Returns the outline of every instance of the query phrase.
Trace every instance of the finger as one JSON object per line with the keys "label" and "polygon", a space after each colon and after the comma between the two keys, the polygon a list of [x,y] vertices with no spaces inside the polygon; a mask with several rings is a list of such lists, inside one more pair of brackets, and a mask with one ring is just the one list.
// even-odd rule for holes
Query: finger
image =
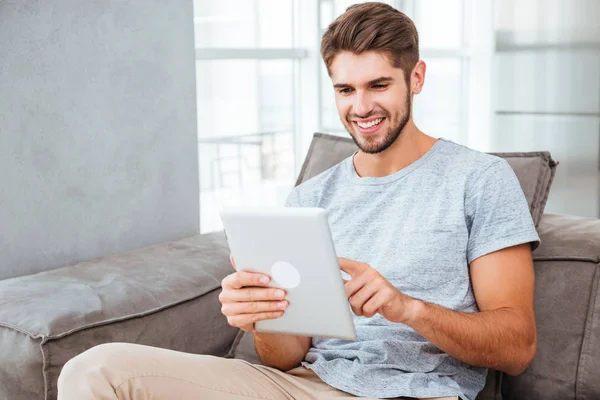
{"label": "finger", "polygon": [[230,252],[230,262],[234,269],[237,271],[237,268],[232,254]]}
{"label": "finger", "polygon": [[338,262],[341,270],[347,273],[353,277],[358,275],[364,271],[368,266],[366,263],[362,263],[340,257],[338,257]]}
{"label": "finger", "polygon": [[245,271],[239,271],[229,275],[223,279],[221,283],[223,288],[238,289],[249,286],[266,286],[270,282],[270,278],[268,275],[257,273]]}
{"label": "finger", "polygon": [[375,284],[367,284],[361,288],[361,290],[354,294],[350,300],[350,306],[355,309],[360,313],[356,315],[364,315],[363,307],[372,297],[378,293],[379,287]]}
{"label": "finger", "polygon": [[251,314],[242,314],[234,316],[227,317],[227,320],[230,325],[236,327],[240,327],[250,325],[263,320],[267,320],[279,318],[283,315],[283,311],[276,311],[272,312],[266,312]]}
{"label": "finger", "polygon": [[266,301],[275,301],[284,299],[286,294],[285,290],[273,288],[243,288],[241,289],[224,289],[220,294],[219,298],[222,303],[229,302],[243,302]]}
{"label": "finger", "polygon": [[345,286],[346,294],[348,299],[349,299],[354,296],[354,294],[361,290],[363,286],[364,286],[368,283],[367,276],[363,275],[361,275],[357,277],[352,279],[353,280],[346,281]]}
{"label": "finger", "polygon": [[385,303],[387,299],[385,292],[379,291],[372,296],[362,307],[361,311],[364,317],[372,318],[375,314],[379,313],[381,308]]}
{"label": "finger", "polygon": [[253,314],[267,312],[282,311],[286,309],[289,303],[284,300],[282,301],[269,301],[245,302],[223,303],[221,310],[222,314],[229,316],[234,316],[242,314]]}

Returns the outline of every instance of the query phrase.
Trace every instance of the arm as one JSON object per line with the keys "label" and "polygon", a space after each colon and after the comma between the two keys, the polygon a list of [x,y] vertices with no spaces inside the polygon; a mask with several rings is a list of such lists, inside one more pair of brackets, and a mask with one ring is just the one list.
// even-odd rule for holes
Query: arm
{"label": "arm", "polygon": [[263,333],[254,331],[254,342],[257,353],[263,364],[284,371],[297,367],[304,359],[311,346],[311,337],[288,335],[268,333]]}
{"label": "arm", "polygon": [[457,312],[435,305],[412,299],[412,312],[407,314],[405,322],[433,344],[458,359],[471,365],[488,367],[500,370],[512,375],[517,375],[523,372],[532,361],[536,351],[536,328],[534,314],[534,278],[532,257],[529,243],[504,249],[481,257],[473,261],[470,266],[473,289],[480,313],[465,313]]}
{"label": "arm", "polygon": [[346,289],[354,314],[370,317],[379,312],[388,320],[408,325],[437,347],[456,358],[470,365],[494,368],[512,375],[520,374],[532,361],[536,348],[536,332],[533,305],[534,282],[533,263],[529,243],[493,252],[471,262],[471,279],[476,300],[480,309],[480,313],[466,313],[453,311],[437,305],[427,303],[407,296],[397,290],[374,269],[364,263],[340,259],[342,269],[352,275],[352,280],[346,283]]}

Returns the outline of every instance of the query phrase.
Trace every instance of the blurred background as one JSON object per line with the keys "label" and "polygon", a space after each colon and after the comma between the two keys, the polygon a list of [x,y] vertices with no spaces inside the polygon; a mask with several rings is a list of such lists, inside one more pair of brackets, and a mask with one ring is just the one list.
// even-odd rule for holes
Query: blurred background
{"label": "blurred background", "polygon": [[[414,122],[427,134],[448,139],[481,151],[498,152],[548,150],[560,162],[545,212],[600,217],[600,23],[600,0],[391,0],[385,2],[404,12],[414,20],[420,36],[421,57],[428,66],[424,90],[414,101]],[[221,207],[232,205],[282,205],[292,187],[315,131],[347,136],[336,112],[332,87],[319,54],[320,38],[328,24],[355,2],[335,0],[194,0],[200,192],[200,231],[207,232],[222,229],[218,212]]]}

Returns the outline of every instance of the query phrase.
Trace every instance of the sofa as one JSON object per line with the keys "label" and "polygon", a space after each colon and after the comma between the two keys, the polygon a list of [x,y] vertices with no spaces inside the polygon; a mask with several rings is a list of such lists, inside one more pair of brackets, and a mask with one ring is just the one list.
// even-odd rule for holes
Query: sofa
{"label": "sofa", "polygon": [[[190,237],[129,252],[125,254],[80,263],[32,275],[0,280],[0,400],[56,399],[57,393],[56,382],[62,367],[72,357],[95,345],[108,342],[131,342],[199,354],[208,354],[259,362],[252,344],[252,335],[229,326],[221,314],[218,298],[221,280],[232,271],[226,239],[222,231]],[[538,351],[532,364],[523,374],[514,377],[490,369],[485,389],[477,398],[482,400],[545,399],[568,399],[591,400],[600,398],[600,220],[566,215],[545,214],[544,209],[557,165],[548,152],[499,153],[513,168],[523,189],[542,242],[533,254],[536,280],[535,307],[538,332]],[[301,183],[334,165],[355,151],[355,145],[350,139],[323,134],[315,134],[297,181]]]}

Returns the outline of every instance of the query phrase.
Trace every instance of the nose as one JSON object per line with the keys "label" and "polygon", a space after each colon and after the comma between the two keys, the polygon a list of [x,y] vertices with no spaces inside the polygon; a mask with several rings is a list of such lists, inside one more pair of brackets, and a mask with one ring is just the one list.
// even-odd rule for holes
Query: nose
{"label": "nose", "polygon": [[354,113],[359,117],[366,118],[373,109],[373,103],[371,97],[369,93],[365,91],[357,91],[355,100],[354,109]]}

